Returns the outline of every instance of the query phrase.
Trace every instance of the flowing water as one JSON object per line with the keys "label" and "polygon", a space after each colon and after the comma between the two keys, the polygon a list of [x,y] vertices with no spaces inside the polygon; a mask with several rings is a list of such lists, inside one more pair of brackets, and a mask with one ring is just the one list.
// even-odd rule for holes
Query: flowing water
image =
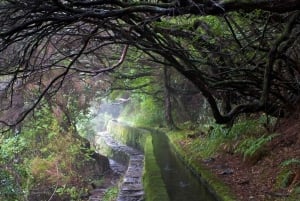
{"label": "flowing water", "polygon": [[[154,152],[156,160],[161,170],[161,174],[167,190],[170,200],[171,201],[218,201],[213,194],[209,192],[208,188],[200,181],[199,177],[195,176],[183,163],[172,149],[170,145],[167,137],[164,133],[152,131],[151,130],[153,143]],[[140,200],[143,194],[142,183],[141,183],[143,159],[139,160],[137,164],[135,164],[135,157],[143,157],[140,151],[119,143],[112,139],[110,135],[106,132],[99,133],[97,143],[99,146],[104,143],[111,148],[110,155],[113,159],[128,165],[128,169],[124,176],[124,180],[122,183],[121,191],[119,195],[118,201],[131,201]],[[137,172],[139,176],[136,176]],[[138,179],[138,182],[134,181]]]}
{"label": "flowing water", "polygon": [[171,201],[215,201],[217,200],[200,181],[200,179],[192,173],[190,169],[187,168],[170,147],[169,142],[167,137],[164,133],[154,132],[152,135],[154,148],[154,152],[156,156],[157,162],[161,169],[161,173],[164,181]]}

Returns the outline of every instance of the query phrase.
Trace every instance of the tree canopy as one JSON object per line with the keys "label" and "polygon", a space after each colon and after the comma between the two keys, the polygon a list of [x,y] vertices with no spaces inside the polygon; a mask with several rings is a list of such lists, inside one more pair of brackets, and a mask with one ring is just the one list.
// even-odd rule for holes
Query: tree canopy
{"label": "tree canopy", "polygon": [[[300,20],[299,16],[300,0],[294,0],[214,0],[161,1],[81,0],[2,0],[0,4],[0,24],[2,28],[0,32],[0,70],[1,126],[14,126],[23,120],[46,96],[50,97],[56,94],[68,80],[75,76],[84,80],[91,75],[94,80],[103,81],[108,73],[112,73],[121,66],[128,55],[128,50],[136,49],[146,54],[151,62],[175,69],[195,85],[207,100],[212,110],[213,115],[217,123],[228,123],[241,113],[265,112],[272,115],[281,116],[292,110],[293,106],[299,100],[299,48]],[[155,70],[155,64],[151,67]]]}

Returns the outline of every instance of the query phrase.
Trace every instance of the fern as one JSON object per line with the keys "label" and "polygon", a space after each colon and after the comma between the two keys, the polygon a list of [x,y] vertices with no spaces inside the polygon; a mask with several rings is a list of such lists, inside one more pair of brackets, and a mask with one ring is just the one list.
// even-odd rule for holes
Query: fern
{"label": "fern", "polygon": [[265,144],[270,141],[276,136],[279,134],[273,134],[268,136],[264,135],[260,136],[262,137],[256,138],[253,137],[247,138],[240,143],[235,151],[237,153],[239,153],[243,155],[244,159],[245,159],[248,157],[252,157],[260,151]]}
{"label": "fern", "polygon": [[281,163],[281,166],[283,167],[292,166],[290,165],[300,166],[300,159],[299,159],[291,158],[293,159],[286,160]]}

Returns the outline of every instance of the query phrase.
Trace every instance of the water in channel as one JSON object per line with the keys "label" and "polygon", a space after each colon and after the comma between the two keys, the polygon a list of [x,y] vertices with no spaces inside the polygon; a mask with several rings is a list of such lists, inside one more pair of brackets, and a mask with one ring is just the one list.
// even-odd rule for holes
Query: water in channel
{"label": "water in channel", "polygon": [[152,134],[154,148],[154,152],[158,163],[161,169],[161,173],[164,181],[171,201],[215,201],[217,200],[200,181],[183,163],[176,155],[172,150],[169,144],[167,136],[163,133],[156,132]]}

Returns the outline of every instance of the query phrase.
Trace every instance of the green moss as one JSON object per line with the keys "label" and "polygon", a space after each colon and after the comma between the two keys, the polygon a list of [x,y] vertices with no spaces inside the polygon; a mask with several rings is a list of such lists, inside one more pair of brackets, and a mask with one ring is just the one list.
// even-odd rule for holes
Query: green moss
{"label": "green moss", "polygon": [[171,143],[170,142],[171,145],[182,159],[194,172],[195,173],[200,176],[201,180],[206,184],[219,200],[228,201],[232,201],[237,200],[234,195],[230,190],[228,186],[227,186],[216,177],[212,172],[207,169],[203,167],[199,161],[199,152],[195,152],[192,150],[192,146],[185,146],[185,150],[179,145],[178,140],[183,138],[184,134],[181,132],[170,132],[166,134],[168,136]]}
{"label": "green moss", "polygon": [[110,121],[108,124],[107,129],[112,135],[113,138],[121,142],[122,143],[127,145],[138,149],[142,151],[143,151],[145,142],[148,135],[150,135],[150,132],[146,130],[132,127],[128,125],[120,123],[121,122]]}
{"label": "green moss", "polygon": [[111,133],[112,137],[126,145],[134,147],[144,152],[145,157],[144,162],[143,183],[145,194],[146,201],[170,201],[161,175],[161,170],[157,164],[153,149],[152,138],[150,131],[144,129],[131,127],[127,125],[118,122],[110,121],[107,126],[107,130]]}
{"label": "green moss", "polygon": [[167,193],[166,188],[161,176],[161,172],[160,169],[157,164],[156,161],[153,150],[152,137],[148,135],[145,145],[144,153],[145,151],[144,169],[143,182],[146,194],[145,196],[146,200],[147,201],[168,201],[170,200]]}
{"label": "green moss", "polygon": [[[168,201],[170,200],[167,193],[166,188],[161,176],[161,172],[159,167],[157,164],[153,149],[152,138],[150,131],[142,129],[134,128],[118,122],[111,121],[108,125],[108,130],[112,135],[116,139],[120,141],[125,144],[139,148],[144,151],[145,156],[143,182],[145,190],[146,196],[145,194],[146,201]],[[202,158],[201,151],[194,149],[201,147],[197,144],[193,145],[189,144],[191,141],[186,142],[186,146],[184,146],[184,150],[180,144],[181,140],[187,138],[183,132],[169,132],[168,135],[171,145],[183,160],[195,173],[199,175],[203,182],[207,184],[210,189],[216,196],[218,200],[229,201],[237,200],[234,196],[230,191],[229,187],[223,183],[214,175],[207,169],[205,169],[197,159]]]}

